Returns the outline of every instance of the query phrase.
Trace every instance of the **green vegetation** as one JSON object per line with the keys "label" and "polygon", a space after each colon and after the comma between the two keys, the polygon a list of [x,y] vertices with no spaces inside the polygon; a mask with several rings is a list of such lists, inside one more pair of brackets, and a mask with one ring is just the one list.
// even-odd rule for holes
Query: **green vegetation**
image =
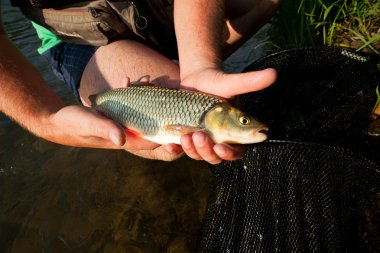
{"label": "green vegetation", "polygon": [[273,20],[273,35],[272,41],[276,47],[300,46],[317,45],[323,44],[326,45],[334,45],[355,48],[359,51],[368,51],[380,54],[380,1],[376,0],[285,0]]}

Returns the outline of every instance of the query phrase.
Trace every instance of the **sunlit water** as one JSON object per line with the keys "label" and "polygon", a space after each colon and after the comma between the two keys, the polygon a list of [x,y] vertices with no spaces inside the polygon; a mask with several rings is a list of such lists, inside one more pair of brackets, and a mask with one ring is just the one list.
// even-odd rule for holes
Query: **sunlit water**
{"label": "sunlit water", "polygon": [[[183,158],[171,163],[142,159],[122,151],[75,148],[56,145],[34,137],[0,114],[0,252],[14,253],[107,252],[193,252],[196,244],[209,197],[212,193],[212,176],[205,163]],[[36,51],[39,41],[30,22],[21,15],[18,9],[10,7],[8,1],[2,1],[3,22],[10,38],[31,62],[43,73],[44,77],[56,92],[68,103],[75,101],[66,86],[55,78],[46,62]],[[230,59],[226,65],[227,71],[231,72],[240,70],[260,54],[252,55],[245,52]]]}

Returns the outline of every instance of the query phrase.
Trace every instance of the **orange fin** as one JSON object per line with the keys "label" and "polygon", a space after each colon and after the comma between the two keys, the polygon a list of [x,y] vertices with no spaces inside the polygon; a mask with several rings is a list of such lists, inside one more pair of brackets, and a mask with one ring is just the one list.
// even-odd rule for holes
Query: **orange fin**
{"label": "orange fin", "polygon": [[142,134],[139,132],[132,129],[126,128],[125,129],[126,132],[139,137],[142,137]]}
{"label": "orange fin", "polygon": [[201,127],[197,127],[180,125],[166,125],[165,127],[164,125],[164,130],[172,135],[177,135],[181,136],[183,135],[192,133],[203,129]]}

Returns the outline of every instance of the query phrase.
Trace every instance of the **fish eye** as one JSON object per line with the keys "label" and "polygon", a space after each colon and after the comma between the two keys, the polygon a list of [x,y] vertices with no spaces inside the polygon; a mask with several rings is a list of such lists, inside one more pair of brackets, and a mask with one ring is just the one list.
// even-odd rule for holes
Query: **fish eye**
{"label": "fish eye", "polygon": [[249,117],[245,116],[241,116],[239,119],[239,120],[242,125],[248,125],[251,121],[251,119]]}

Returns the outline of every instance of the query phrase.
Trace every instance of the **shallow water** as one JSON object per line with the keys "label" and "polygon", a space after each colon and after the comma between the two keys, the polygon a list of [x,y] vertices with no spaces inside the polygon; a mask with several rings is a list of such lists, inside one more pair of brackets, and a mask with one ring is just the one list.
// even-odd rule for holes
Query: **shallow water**
{"label": "shallow water", "polygon": [[195,244],[210,190],[211,178],[209,173],[202,164],[183,159],[171,164],[141,159],[129,155],[125,152],[82,149],[64,147],[38,140],[30,136],[19,133],[19,143],[11,149],[1,151],[1,167],[0,184],[1,192],[0,203],[1,207],[0,216],[1,221],[0,238],[4,252],[191,252]]}
{"label": "shallow water", "polygon": [[[0,116],[0,252],[14,253],[37,252],[51,253],[70,252],[192,252],[195,246],[208,200],[212,191],[212,176],[205,163],[183,158],[171,163],[142,159],[129,154],[124,151],[102,150],[66,147],[47,142],[33,136],[19,127],[4,116]],[[55,78],[46,62],[36,51],[39,41],[30,22],[21,15],[18,9],[10,7],[8,1],[2,3],[3,21],[10,38],[31,62],[43,73],[44,77],[56,92],[68,103],[75,101],[66,86]],[[261,54],[247,54],[247,46],[245,51],[234,56],[226,64],[226,69],[230,72],[238,71]]]}

